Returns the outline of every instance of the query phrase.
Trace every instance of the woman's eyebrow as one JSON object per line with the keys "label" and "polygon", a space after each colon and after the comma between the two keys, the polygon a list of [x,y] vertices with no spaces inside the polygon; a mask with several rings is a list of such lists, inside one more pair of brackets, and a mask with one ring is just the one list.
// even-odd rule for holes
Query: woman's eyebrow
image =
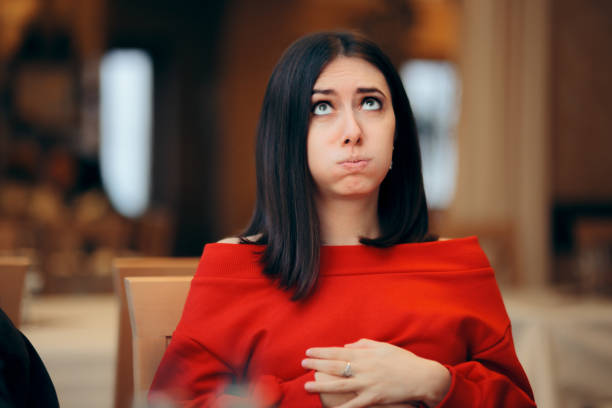
{"label": "woman's eyebrow", "polygon": [[327,95],[331,94],[335,94],[336,92],[332,89],[313,89],[312,92],[312,94],[314,94],[318,93]]}
{"label": "woman's eyebrow", "polygon": [[[379,89],[375,87],[364,88],[360,87],[361,88],[357,88],[357,93],[378,93],[384,96],[386,95]],[[332,89],[313,89],[311,94],[322,94],[327,95],[332,94],[336,94],[336,91]]]}
{"label": "woman's eyebrow", "polygon": [[375,87],[370,87],[372,88],[359,88],[357,89],[357,93],[378,93],[384,96],[386,96],[381,90]]}

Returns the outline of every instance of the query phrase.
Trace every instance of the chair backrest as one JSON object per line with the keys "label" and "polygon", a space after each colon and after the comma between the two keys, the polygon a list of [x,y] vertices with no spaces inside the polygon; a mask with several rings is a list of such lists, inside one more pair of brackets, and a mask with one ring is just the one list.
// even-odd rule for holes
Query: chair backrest
{"label": "chair backrest", "polygon": [[19,328],[21,321],[21,307],[24,289],[26,272],[30,268],[31,264],[30,260],[25,257],[3,257],[0,257],[0,306],[15,326]]}
{"label": "chair backrest", "polygon": [[114,260],[113,267],[115,293],[118,299],[119,309],[118,343],[115,379],[115,393],[114,404],[115,408],[128,408],[132,407],[134,391],[132,341],[132,335],[124,285],[124,278],[128,277],[149,276],[193,276],[197,267],[199,258],[140,257],[142,258],[118,258]]}
{"label": "chair backrest", "polygon": [[143,397],[151,385],[155,372],[162,358],[174,330],[179,321],[193,276],[167,276],[165,277],[131,277],[125,278],[125,285],[132,332],[134,363],[134,387],[137,400]]}

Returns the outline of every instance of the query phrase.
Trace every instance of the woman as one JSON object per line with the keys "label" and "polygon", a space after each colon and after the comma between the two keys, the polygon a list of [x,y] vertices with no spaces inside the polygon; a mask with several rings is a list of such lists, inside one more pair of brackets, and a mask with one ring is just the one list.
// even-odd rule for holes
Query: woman
{"label": "woman", "polygon": [[[530,386],[514,352],[509,322],[489,263],[474,238],[434,242],[427,234],[428,222],[415,122],[402,83],[391,63],[374,43],[351,33],[319,33],[299,39],[284,54],[269,80],[256,137],[257,201],[253,219],[243,235],[206,246],[181,318],[152,385],[150,397],[164,393],[181,406],[237,406],[248,401],[264,407],[343,407],[390,406],[465,407],[535,407]],[[248,384],[246,395],[233,395],[231,384]]]}

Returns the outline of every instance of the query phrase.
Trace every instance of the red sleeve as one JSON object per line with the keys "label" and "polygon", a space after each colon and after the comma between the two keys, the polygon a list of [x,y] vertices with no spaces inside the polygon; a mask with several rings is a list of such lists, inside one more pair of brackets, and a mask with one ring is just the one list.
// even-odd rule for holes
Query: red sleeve
{"label": "red sleeve", "polygon": [[310,371],[294,379],[284,381],[271,375],[255,379],[249,385],[247,390],[239,395],[227,393],[233,378],[240,378],[231,367],[189,336],[175,332],[157,371],[151,386],[148,397],[151,403],[171,401],[177,407],[202,407],[229,408],[243,406],[270,407],[286,408],[299,406],[321,408],[319,395],[306,392],[304,388],[305,381],[314,381],[314,372]]}
{"label": "red sleeve", "polygon": [[534,397],[527,378],[516,356],[512,338],[510,325],[508,327],[502,339],[489,348],[474,354],[470,361],[447,367],[451,373],[452,379],[450,390],[437,408],[473,407],[520,408],[535,407]]}

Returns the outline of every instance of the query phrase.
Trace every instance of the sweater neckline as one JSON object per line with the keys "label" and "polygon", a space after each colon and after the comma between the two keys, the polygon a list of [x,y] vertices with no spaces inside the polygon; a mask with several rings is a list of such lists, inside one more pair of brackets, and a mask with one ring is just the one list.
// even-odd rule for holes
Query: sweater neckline
{"label": "sweater neckline", "polygon": [[[320,258],[320,275],[403,272],[416,271],[427,272],[490,268],[487,258],[480,247],[476,236],[462,238],[428,242],[399,244],[388,248],[381,248],[365,245],[326,245],[321,247]],[[253,276],[262,276],[259,258],[266,246],[253,244],[212,243],[205,246],[200,266],[205,275],[240,275],[245,274]]]}

